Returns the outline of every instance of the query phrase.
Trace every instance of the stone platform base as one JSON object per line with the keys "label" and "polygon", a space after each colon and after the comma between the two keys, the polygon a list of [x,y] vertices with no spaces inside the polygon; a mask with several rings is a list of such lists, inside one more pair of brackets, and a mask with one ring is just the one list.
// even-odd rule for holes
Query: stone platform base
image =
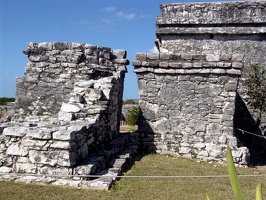
{"label": "stone platform base", "polygon": [[30,183],[46,184],[55,185],[66,185],[74,187],[78,187],[99,189],[103,189],[107,190],[111,187],[115,180],[120,178],[116,176],[120,176],[132,166],[137,156],[138,151],[139,147],[138,138],[138,133],[121,133],[119,137],[111,142],[107,147],[96,153],[87,158],[83,163],[73,169],[73,175],[46,175],[29,174],[9,173],[0,173],[0,179],[12,180]]}

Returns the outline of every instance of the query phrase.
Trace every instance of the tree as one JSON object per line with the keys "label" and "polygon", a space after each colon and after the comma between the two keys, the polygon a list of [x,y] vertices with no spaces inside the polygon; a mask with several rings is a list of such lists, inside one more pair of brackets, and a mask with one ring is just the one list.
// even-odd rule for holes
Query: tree
{"label": "tree", "polygon": [[128,112],[126,116],[126,120],[127,124],[131,126],[135,126],[138,122],[139,118],[140,108],[139,106],[135,106],[131,108]]}
{"label": "tree", "polygon": [[8,101],[9,102],[14,102],[15,100],[15,98],[13,98],[1,97],[0,100],[0,105],[6,105]]}
{"label": "tree", "polygon": [[247,94],[249,97],[247,100],[247,104],[254,108],[254,109],[258,111],[257,121],[256,122],[258,126],[260,125],[262,114],[266,109],[266,69],[258,64],[252,64],[252,65],[245,67],[243,75],[243,83],[247,90]]}
{"label": "tree", "polygon": [[123,105],[130,104],[139,104],[135,101],[137,100],[130,99],[126,99],[128,100],[123,101]]}

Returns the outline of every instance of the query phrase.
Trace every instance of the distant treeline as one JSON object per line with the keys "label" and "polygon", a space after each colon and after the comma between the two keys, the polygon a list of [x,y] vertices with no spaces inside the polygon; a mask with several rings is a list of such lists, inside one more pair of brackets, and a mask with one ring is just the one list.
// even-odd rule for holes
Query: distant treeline
{"label": "distant treeline", "polygon": [[130,104],[139,104],[139,100],[137,99],[128,99],[123,101],[123,105]]}
{"label": "distant treeline", "polygon": [[14,102],[15,100],[15,98],[11,98],[3,97],[1,98],[0,99],[0,105],[7,105],[7,102]]}

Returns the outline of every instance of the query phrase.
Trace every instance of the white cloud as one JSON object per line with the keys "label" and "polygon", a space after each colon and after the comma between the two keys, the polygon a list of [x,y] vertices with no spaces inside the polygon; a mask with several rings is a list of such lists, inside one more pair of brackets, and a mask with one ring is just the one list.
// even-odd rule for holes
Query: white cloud
{"label": "white cloud", "polygon": [[[141,14],[132,13],[128,13],[120,10],[120,11],[115,7],[114,6],[110,6],[110,7],[101,8],[100,11],[105,12],[112,13],[114,18],[114,16],[120,18],[120,19],[129,20],[137,19],[145,17],[145,15]],[[103,20],[101,20],[104,22],[107,22]]]}
{"label": "white cloud", "polygon": [[100,9],[101,11],[106,12],[115,12],[116,11],[116,7],[112,6],[111,7],[107,7]]}
{"label": "white cloud", "polygon": [[9,74],[10,72],[10,71],[6,69],[2,69],[1,71],[0,69],[0,74]]}
{"label": "white cloud", "polygon": [[79,20],[81,21],[74,22],[74,24],[85,25],[91,24],[92,23],[87,20]]}
{"label": "white cloud", "polygon": [[138,17],[137,16],[137,15],[133,13],[126,13],[122,11],[120,11],[116,13],[116,17],[122,18],[127,20],[131,20]]}
{"label": "white cloud", "polygon": [[159,53],[159,52],[156,46],[154,46],[151,50],[150,48],[150,52],[153,53]]}
{"label": "white cloud", "polygon": [[107,24],[111,24],[111,20],[109,19],[101,19],[101,21]]}

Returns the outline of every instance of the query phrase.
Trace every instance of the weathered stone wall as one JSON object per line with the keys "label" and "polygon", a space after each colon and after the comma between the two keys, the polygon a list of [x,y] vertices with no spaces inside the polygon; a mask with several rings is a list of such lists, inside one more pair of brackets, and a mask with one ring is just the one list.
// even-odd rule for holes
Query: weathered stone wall
{"label": "weathered stone wall", "polygon": [[[117,82],[124,78],[125,66],[125,58],[126,54],[125,51],[115,50],[114,51],[109,48],[90,45],[88,44],[53,42],[48,42],[46,43],[29,43],[28,48],[24,53],[28,56],[29,60],[25,70],[25,77],[17,79],[17,83],[16,106],[21,120],[27,121],[31,120],[36,121],[46,119],[44,120],[49,120],[59,112],[63,102],[68,102],[72,92],[79,93],[77,82],[87,80],[97,80],[104,77],[108,77],[117,76]],[[109,101],[109,96],[102,91],[98,91],[98,96],[95,94],[91,94],[95,96],[92,101]],[[80,97],[84,102],[92,100],[89,94],[84,95],[83,93]],[[99,83],[98,85],[103,84],[101,89],[99,85],[95,90],[107,90],[111,88],[104,88],[105,82]],[[89,88],[94,88],[93,83],[90,84]],[[73,92],[74,86],[76,86],[75,90]],[[114,80],[106,80],[110,82]],[[122,86],[123,88],[123,84],[117,84]]]}
{"label": "weathered stone wall", "polygon": [[256,62],[265,66],[266,63],[264,51],[266,47],[266,2],[252,2],[248,1],[246,2],[230,2],[210,3],[176,4],[165,4],[161,5],[161,10],[162,16],[158,17],[156,21],[157,28],[156,32],[158,40],[158,46],[161,52],[183,52],[198,53],[200,52],[204,54],[210,53],[225,54],[241,53],[245,55],[244,60],[244,65],[248,65]]}
{"label": "weathered stone wall", "polygon": [[244,164],[247,162],[247,148],[237,149],[237,140],[234,136],[233,121],[235,106],[235,100],[238,81],[241,74],[243,54],[224,55],[210,54],[205,55],[199,54],[177,54],[167,53],[153,54],[137,53],[136,59],[133,63],[138,80],[140,93],[140,104],[142,115],[139,126],[140,133],[148,134],[154,141],[148,141],[147,145],[154,145],[157,152],[179,155],[196,158],[222,160],[225,158],[225,150],[228,144],[237,151],[234,155],[237,162]]}
{"label": "weathered stone wall", "polygon": [[[29,58],[24,77],[17,79],[16,116],[10,127],[5,128],[3,132],[0,136],[0,172],[10,172],[44,174],[59,174],[64,175],[81,174],[82,170],[78,166],[88,158],[104,146],[119,134],[119,126],[121,114],[124,78],[128,62],[125,50],[111,50],[110,48],[94,46],[86,44],[50,42],[48,43],[29,43],[27,51],[25,51]],[[87,166],[85,174],[93,173],[96,167],[91,168]]]}
{"label": "weathered stone wall", "polygon": [[[207,159],[223,159],[225,146],[229,145],[236,150],[235,157],[238,163],[247,163],[247,148],[237,149],[238,147],[247,146],[239,136],[237,129],[250,122],[245,119],[254,117],[253,111],[247,108],[246,109],[250,116],[240,114],[247,103],[241,98],[246,96],[241,89],[237,90],[240,75],[243,67],[253,63],[258,63],[265,66],[266,30],[266,1],[242,2],[197,3],[187,4],[183,3],[165,4],[161,5],[162,16],[157,17],[156,24],[156,33],[157,37],[156,44],[160,54],[137,54],[136,59],[133,63],[138,79],[140,92],[140,105],[143,115],[142,123],[146,126],[139,129],[145,133],[156,133],[153,135],[149,135],[143,139],[148,144],[154,145],[157,151]],[[240,98],[244,104],[239,103]],[[234,116],[239,118],[238,122]]]}

